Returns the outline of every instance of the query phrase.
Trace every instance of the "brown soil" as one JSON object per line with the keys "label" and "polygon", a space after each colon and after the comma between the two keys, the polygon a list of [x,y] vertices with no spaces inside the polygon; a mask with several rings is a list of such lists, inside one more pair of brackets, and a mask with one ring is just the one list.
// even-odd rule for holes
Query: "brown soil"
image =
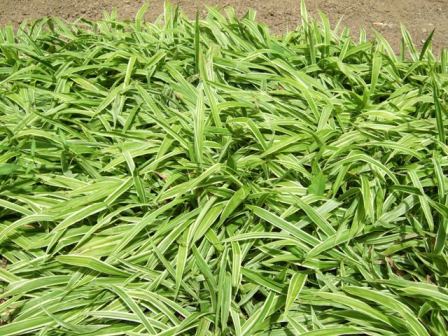
{"label": "brown soil", "polygon": [[[316,15],[319,9],[328,14],[333,23],[342,18],[343,24],[351,28],[354,33],[358,32],[360,28],[365,28],[369,31],[376,30],[385,35],[395,48],[398,48],[400,39],[400,22],[408,27],[418,45],[422,45],[422,42],[435,27],[436,31],[433,42],[435,49],[439,50],[443,47],[448,47],[448,0],[308,0],[307,4],[311,13]],[[0,0],[0,25],[8,23],[17,24],[25,20],[29,20],[44,16],[58,16],[71,20],[81,16],[93,19],[101,18],[103,11],[110,11],[116,7],[121,18],[132,18],[145,0]],[[206,4],[219,7],[234,6],[240,15],[250,8],[256,9],[260,20],[270,25],[274,32],[279,33],[293,29],[298,22],[300,0],[171,0],[175,4],[179,4],[184,11],[193,16],[198,8],[201,12]],[[150,4],[151,8],[148,14],[148,19],[153,19],[161,13],[163,8],[163,0],[151,0]]]}

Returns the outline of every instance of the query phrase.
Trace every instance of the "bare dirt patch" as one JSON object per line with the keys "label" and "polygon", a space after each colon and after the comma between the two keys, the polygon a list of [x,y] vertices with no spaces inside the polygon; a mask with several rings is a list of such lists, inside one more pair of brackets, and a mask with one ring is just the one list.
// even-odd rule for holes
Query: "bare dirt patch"
{"label": "bare dirt patch", "polygon": [[[311,0],[307,0],[310,12],[316,15],[319,9],[329,15],[333,23],[337,22],[341,17],[344,24],[352,29],[355,35],[362,28],[366,28],[370,32],[374,29],[384,34],[396,49],[400,41],[400,22],[407,26],[418,45],[422,45],[422,42],[435,27],[436,31],[433,45],[437,51],[444,47],[448,47],[448,0]],[[8,23],[17,24],[25,20],[30,20],[45,16],[58,16],[71,20],[81,16],[92,19],[98,19],[102,17],[103,11],[110,11],[116,7],[121,18],[132,18],[144,1],[138,0],[0,0],[0,25]],[[193,16],[198,9],[202,11],[205,5],[221,7],[234,6],[240,15],[250,8],[256,9],[260,20],[270,25],[274,32],[281,33],[294,28],[299,20],[299,0],[172,0],[172,4],[179,4],[184,11]],[[153,0],[147,18],[152,19],[162,13],[164,0]]]}

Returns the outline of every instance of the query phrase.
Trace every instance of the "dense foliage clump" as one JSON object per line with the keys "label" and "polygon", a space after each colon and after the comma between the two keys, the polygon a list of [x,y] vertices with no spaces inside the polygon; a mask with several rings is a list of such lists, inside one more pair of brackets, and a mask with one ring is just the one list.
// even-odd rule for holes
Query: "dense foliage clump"
{"label": "dense foliage clump", "polygon": [[447,278],[448,182],[447,112],[448,90],[448,55],[444,51],[436,60],[428,40],[419,52],[404,29],[400,56],[379,35],[369,42],[363,33],[355,43],[347,30],[332,29],[325,15],[319,23],[309,19],[303,10],[302,26],[280,38],[270,34],[267,27],[256,23],[253,11],[239,20],[231,10],[224,16],[211,8],[204,20],[191,21],[169,5],[155,24],[144,22],[142,9],[134,22],[120,22],[112,14],[101,21],[66,24],[57,19],[44,19],[15,31],[8,27],[0,29],[0,281],[0,335],[447,335],[448,303]]}

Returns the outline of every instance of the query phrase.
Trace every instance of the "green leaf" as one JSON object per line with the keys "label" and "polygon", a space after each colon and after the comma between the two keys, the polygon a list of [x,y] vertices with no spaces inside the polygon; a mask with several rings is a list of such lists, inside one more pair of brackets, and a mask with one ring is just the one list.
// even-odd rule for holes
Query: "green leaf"
{"label": "green leaf", "polygon": [[107,263],[97,259],[89,256],[77,255],[61,255],[56,258],[57,261],[63,264],[80,267],[87,268],[96,272],[112,275],[123,276],[128,276],[129,274],[123,271],[118,268]]}
{"label": "green leaf", "polygon": [[308,275],[305,273],[301,273],[295,272],[297,273],[294,273],[290,281],[288,288],[287,296],[285,306],[285,312],[287,312],[290,308],[299,295],[305,284],[307,280]]}
{"label": "green leaf", "polygon": [[11,175],[18,169],[18,166],[15,164],[4,163],[0,163],[0,176]]}
{"label": "green leaf", "polygon": [[319,196],[323,196],[325,192],[325,189],[327,181],[327,177],[321,172],[317,174],[312,176],[311,183],[308,188],[308,192],[315,195]]}

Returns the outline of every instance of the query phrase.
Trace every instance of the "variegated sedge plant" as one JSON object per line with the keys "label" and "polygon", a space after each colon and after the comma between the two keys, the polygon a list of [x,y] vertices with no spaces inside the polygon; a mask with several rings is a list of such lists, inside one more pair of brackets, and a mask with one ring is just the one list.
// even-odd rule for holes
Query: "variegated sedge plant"
{"label": "variegated sedge plant", "polygon": [[302,3],[302,21],[298,28],[279,37],[270,33],[268,27],[257,22],[253,10],[239,19],[231,8],[225,15],[211,8],[204,19],[191,20],[169,4],[156,23],[144,22],[145,6],[132,22],[122,22],[112,13],[99,22],[80,20],[72,25],[53,17],[21,25],[17,31],[7,25],[0,30],[0,299],[0,335],[314,335],[447,335],[448,302],[447,279],[448,180],[447,113],[448,89],[448,52],[435,56],[431,50],[431,35],[419,51],[404,27],[401,51],[397,54],[379,33],[370,41],[364,32],[355,40],[347,29],[332,27],[323,13],[319,22],[309,17]]}

